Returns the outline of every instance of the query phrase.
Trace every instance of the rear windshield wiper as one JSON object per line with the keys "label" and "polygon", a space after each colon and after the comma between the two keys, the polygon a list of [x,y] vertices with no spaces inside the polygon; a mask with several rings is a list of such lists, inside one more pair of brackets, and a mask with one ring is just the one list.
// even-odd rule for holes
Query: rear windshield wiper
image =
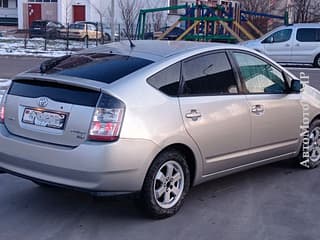
{"label": "rear windshield wiper", "polygon": [[58,64],[67,59],[72,55],[64,55],[66,56],[59,57],[44,61],[45,62],[41,63],[40,67],[40,71],[41,73],[45,73],[50,70],[57,66]]}

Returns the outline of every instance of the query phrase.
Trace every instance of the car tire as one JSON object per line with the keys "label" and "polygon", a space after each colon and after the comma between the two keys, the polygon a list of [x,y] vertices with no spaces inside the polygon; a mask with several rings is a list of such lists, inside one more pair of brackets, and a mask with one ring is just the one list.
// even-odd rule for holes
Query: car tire
{"label": "car tire", "polygon": [[163,152],[158,155],[147,172],[141,194],[142,207],[149,216],[155,219],[160,219],[170,217],[179,211],[190,188],[190,171],[185,157],[179,152],[175,150],[169,150]]}
{"label": "car tire", "polygon": [[109,34],[105,34],[104,37],[104,41],[110,42],[111,40],[111,36]]}
{"label": "car tire", "polygon": [[320,54],[319,54],[315,57],[314,61],[313,66],[317,68],[320,68]]}
{"label": "car tire", "polygon": [[305,168],[312,169],[317,167],[320,163],[320,120],[315,120],[310,124],[309,131],[304,137],[305,138],[303,139],[308,138],[308,142],[307,140],[303,141],[303,143],[299,154],[297,158],[299,165]]}

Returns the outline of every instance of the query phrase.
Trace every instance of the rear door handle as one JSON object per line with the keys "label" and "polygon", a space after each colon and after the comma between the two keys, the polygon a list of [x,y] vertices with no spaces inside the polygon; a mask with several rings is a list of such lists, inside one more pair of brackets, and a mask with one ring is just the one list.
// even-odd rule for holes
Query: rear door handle
{"label": "rear door handle", "polygon": [[201,117],[201,113],[196,110],[197,109],[193,109],[188,113],[186,113],[185,117],[188,118],[193,119],[191,120],[196,121]]}
{"label": "rear door handle", "polygon": [[264,106],[259,104],[257,105],[252,106],[251,111],[253,113],[256,115],[261,116],[259,115],[263,115],[264,111]]}

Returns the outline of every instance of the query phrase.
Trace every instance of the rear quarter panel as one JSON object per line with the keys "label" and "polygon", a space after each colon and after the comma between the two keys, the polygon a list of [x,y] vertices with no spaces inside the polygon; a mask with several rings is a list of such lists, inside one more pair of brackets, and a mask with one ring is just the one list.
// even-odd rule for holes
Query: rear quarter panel
{"label": "rear quarter panel", "polygon": [[320,111],[320,92],[316,89],[306,84],[304,84],[304,87],[302,91],[302,105],[306,105],[304,107],[304,114],[306,118],[308,116],[310,121],[311,121],[317,117],[319,117]]}
{"label": "rear quarter panel", "polygon": [[[156,70],[152,67],[147,67],[143,71],[137,72],[123,79],[115,84],[111,84],[107,91],[123,101],[126,106],[125,116],[120,135],[121,139],[144,139],[152,141],[158,146],[153,155],[146,164],[145,172],[147,171],[153,160],[159,153],[162,150],[168,146],[179,143],[187,146],[192,150],[196,160],[195,185],[199,182],[203,173],[202,157],[199,149],[197,145],[188,134],[185,129],[180,110],[179,102],[177,97],[170,97],[162,93],[147,83],[147,78],[160,70],[161,67]],[[170,66],[165,64],[162,66]]]}

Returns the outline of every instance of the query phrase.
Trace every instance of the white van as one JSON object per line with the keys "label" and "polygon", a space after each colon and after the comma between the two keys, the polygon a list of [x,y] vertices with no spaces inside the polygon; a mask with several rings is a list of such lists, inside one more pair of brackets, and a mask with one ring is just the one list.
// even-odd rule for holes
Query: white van
{"label": "white van", "polygon": [[283,26],[277,28],[258,39],[248,41],[241,43],[241,45],[254,49],[268,56],[274,60],[280,63],[286,64],[290,63],[299,64],[311,64],[316,67],[320,67],[320,23],[305,23],[303,24],[298,24]]}

